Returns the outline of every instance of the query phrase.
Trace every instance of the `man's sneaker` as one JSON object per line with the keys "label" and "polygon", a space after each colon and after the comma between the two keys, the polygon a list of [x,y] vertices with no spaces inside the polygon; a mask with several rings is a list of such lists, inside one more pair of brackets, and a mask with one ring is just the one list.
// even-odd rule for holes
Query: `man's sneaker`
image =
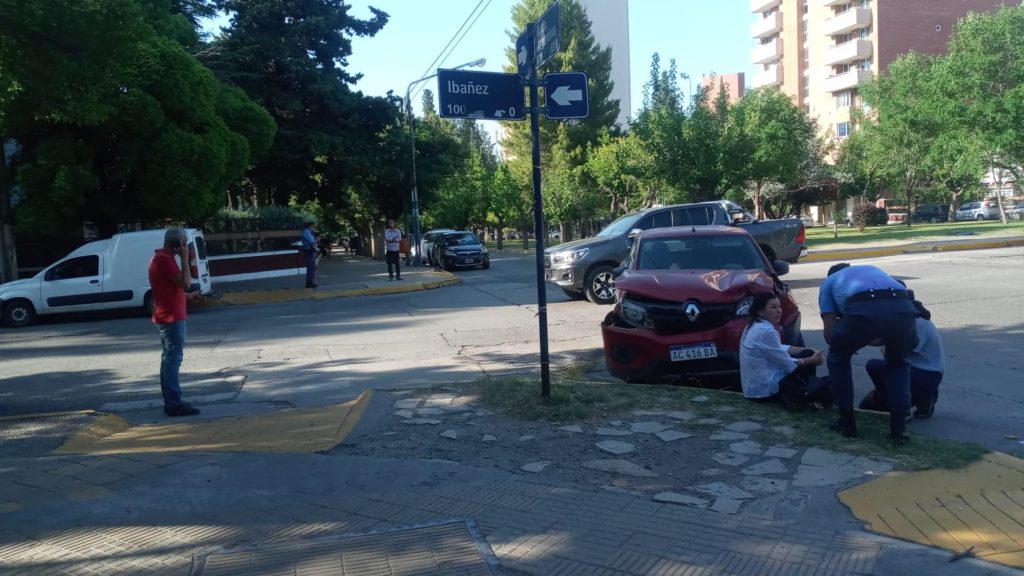
{"label": "man's sneaker", "polygon": [[830,429],[840,434],[841,436],[849,438],[858,438],[858,431],[855,423],[844,423],[842,418],[836,420],[830,425]]}
{"label": "man's sneaker", "polygon": [[917,407],[914,413],[914,417],[918,419],[929,419],[933,414],[936,400],[934,396],[931,396],[921,405]]}
{"label": "man's sneaker", "polygon": [[199,414],[200,410],[187,403],[183,403],[179,405],[171,407],[164,407],[165,414],[172,417],[183,416],[191,416]]}

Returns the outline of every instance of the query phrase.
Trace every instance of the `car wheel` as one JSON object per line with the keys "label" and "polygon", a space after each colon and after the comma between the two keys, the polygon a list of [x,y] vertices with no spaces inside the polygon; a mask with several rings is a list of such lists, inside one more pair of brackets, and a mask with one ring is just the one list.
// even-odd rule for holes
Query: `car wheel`
{"label": "car wheel", "polygon": [[489,259],[485,259],[481,267],[482,269],[486,270],[490,268],[490,263]]}
{"label": "car wheel", "polygon": [[604,305],[609,305],[613,303],[615,299],[614,286],[614,278],[612,274],[613,267],[609,265],[598,265],[587,275],[585,293],[588,300],[595,304]]}
{"label": "car wheel", "polygon": [[934,224],[939,222],[939,220],[937,217],[933,217],[931,218],[930,218],[929,222]]}
{"label": "car wheel", "polygon": [[155,304],[152,292],[147,292],[144,297],[143,308],[144,312],[149,316],[153,315],[155,311]]}
{"label": "car wheel", "polygon": [[36,312],[31,302],[24,299],[15,299],[7,303],[3,309],[3,319],[6,324],[10,326],[19,328],[31,325],[36,320]]}
{"label": "car wheel", "polygon": [[562,290],[566,296],[573,300],[582,300],[586,298],[586,297],[582,292],[574,290],[563,288]]}

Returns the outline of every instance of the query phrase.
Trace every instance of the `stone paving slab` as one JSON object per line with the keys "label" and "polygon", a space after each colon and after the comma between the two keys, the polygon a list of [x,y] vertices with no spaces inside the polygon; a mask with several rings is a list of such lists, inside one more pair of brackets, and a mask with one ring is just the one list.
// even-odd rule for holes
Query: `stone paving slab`
{"label": "stone paving slab", "polygon": [[282,574],[297,576],[335,575],[340,576],[394,576],[409,574],[457,574],[467,576],[493,576],[503,573],[499,562],[473,522],[454,521],[426,526],[384,531],[339,538],[335,537],[270,544],[242,549],[217,552],[201,557],[192,572],[194,576],[234,576],[240,574],[251,576],[268,576]]}

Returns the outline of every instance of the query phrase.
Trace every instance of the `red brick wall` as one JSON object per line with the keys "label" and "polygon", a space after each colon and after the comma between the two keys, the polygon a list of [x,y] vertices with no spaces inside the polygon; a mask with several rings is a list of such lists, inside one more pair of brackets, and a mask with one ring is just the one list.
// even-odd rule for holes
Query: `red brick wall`
{"label": "red brick wall", "polygon": [[[876,71],[884,72],[892,61],[912,50],[923,53],[944,54],[947,49],[947,43],[958,19],[970,12],[983,12],[993,10],[1004,4],[1006,0],[876,0],[871,3],[871,8],[877,10],[878,61],[874,64]],[[936,32],[936,25],[941,26],[941,31]]]}
{"label": "red brick wall", "polygon": [[260,255],[255,256],[249,255],[232,258],[221,258],[209,260],[210,275],[214,278],[231,275],[297,268],[305,267],[305,257],[301,251],[297,250],[293,253],[287,253]]}

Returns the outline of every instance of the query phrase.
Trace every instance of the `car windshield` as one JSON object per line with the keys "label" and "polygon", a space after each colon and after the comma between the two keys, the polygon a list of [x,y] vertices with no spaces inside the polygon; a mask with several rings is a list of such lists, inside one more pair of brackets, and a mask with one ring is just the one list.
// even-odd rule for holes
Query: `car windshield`
{"label": "car windshield", "polygon": [[444,236],[444,243],[448,246],[456,246],[477,245],[481,243],[473,233],[469,232],[464,232],[460,233],[449,233]]}
{"label": "car windshield", "polygon": [[595,235],[601,237],[609,237],[620,236],[627,233],[632,230],[643,215],[642,213],[633,213],[622,216],[611,223]]}
{"label": "car windshield", "polygon": [[753,242],[745,236],[700,236],[688,238],[657,238],[645,240],[641,246],[638,270],[704,270],[713,269],[740,270],[759,269],[764,267],[764,263]]}

